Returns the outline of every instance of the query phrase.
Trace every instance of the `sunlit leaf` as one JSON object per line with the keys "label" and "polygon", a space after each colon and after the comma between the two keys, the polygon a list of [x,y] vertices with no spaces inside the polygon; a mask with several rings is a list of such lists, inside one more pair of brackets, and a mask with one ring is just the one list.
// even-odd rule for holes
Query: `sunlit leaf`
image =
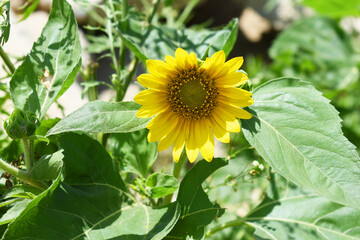
{"label": "sunlit leaf", "polygon": [[5,42],[7,42],[9,37],[10,31],[10,8],[10,0],[0,0],[0,43],[1,47]]}
{"label": "sunlit leaf", "polygon": [[219,30],[204,30],[182,29],[174,29],[163,27],[147,26],[145,22],[137,21],[129,19],[130,22],[123,22],[119,24],[119,29],[123,40],[127,47],[138,57],[144,62],[148,59],[164,59],[166,55],[174,55],[176,48],[180,47],[189,52],[195,52],[199,58],[203,56],[210,44],[210,55],[217,51],[224,50],[226,55],[228,55],[232,49],[235,43],[237,35],[238,25],[237,19],[232,20],[227,26]]}
{"label": "sunlit leaf", "polygon": [[[360,239],[360,210],[354,208],[348,207],[332,202],[327,199],[300,189],[295,186],[288,185],[275,186],[281,195],[277,198],[266,197],[262,203],[258,207],[254,209],[250,215],[245,218],[247,224],[252,226],[257,230],[254,234],[257,239],[295,239],[318,240],[338,239],[339,240],[351,240]],[[283,184],[277,178],[276,183]]]}
{"label": "sunlit leaf", "polygon": [[253,115],[252,119],[241,121],[245,137],[256,149],[261,155],[279,174],[301,186],[314,190],[321,195],[344,205],[360,208],[360,161],[354,146],[342,135],[340,119],[335,108],[310,84],[294,78],[281,78],[266,83],[254,90],[253,95],[255,102],[250,108]]}
{"label": "sunlit leaf", "polygon": [[79,39],[77,24],[71,7],[66,1],[58,0],[54,0],[52,9],[50,13],[48,21],[45,26],[40,37],[34,44],[30,53],[26,56],[25,60],[16,70],[10,82],[11,97],[16,107],[35,113],[40,119],[43,118],[52,103],[62,95],[70,86],[73,82],[81,64],[81,49]]}
{"label": "sunlit leaf", "polygon": [[51,154],[42,156],[36,163],[32,168],[29,174],[30,174],[31,178],[39,180],[54,180],[59,174],[63,165],[63,160],[62,162],[63,157],[62,150],[61,150]]}
{"label": "sunlit leaf", "polygon": [[50,129],[46,136],[62,133],[63,132],[78,131],[90,133],[123,133],[136,131],[145,128],[150,119],[137,118],[136,113],[140,106],[140,105],[134,102],[122,102],[116,103],[97,101],[93,101],[88,103],[63,119]]}

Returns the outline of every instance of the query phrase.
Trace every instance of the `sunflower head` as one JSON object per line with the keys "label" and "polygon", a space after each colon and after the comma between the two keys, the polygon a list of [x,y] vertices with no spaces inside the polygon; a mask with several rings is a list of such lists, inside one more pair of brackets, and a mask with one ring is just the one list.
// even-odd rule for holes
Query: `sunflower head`
{"label": "sunflower head", "polygon": [[159,141],[158,151],[164,150],[172,145],[173,158],[176,163],[179,159],[182,151],[185,146],[187,156],[190,162],[194,162],[200,151],[205,160],[211,161],[214,154],[214,136],[220,141],[226,143],[230,141],[230,132],[240,132],[240,126],[238,118],[249,119],[253,116],[241,108],[251,105],[254,102],[249,91],[237,87],[245,83],[248,78],[243,72],[237,72],[243,62],[243,57],[237,57],[225,62],[225,53],[221,51],[217,52],[200,64],[194,52],[188,53],[179,47],[175,53],[175,57],[166,56],[165,61],[155,60],[147,60],[146,64],[150,73],[140,75],[137,81],[147,89],[135,95],[135,101],[143,106],[136,112],[139,118],[148,118],[155,116],[146,127],[150,130],[147,138],[151,142]]}

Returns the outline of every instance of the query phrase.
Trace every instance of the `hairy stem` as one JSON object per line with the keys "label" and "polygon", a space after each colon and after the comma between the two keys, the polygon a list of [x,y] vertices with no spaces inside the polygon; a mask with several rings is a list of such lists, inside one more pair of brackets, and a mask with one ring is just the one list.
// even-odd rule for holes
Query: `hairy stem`
{"label": "hairy stem", "polygon": [[236,226],[240,225],[245,224],[245,221],[242,219],[238,219],[236,220],[230,221],[216,226],[212,228],[207,231],[205,236],[207,237],[212,235],[215,234],[215,233],[227,228]]}
{"label": "hairy stem", "polygon": [[29,177],[25,171],[19,169],[14,167],[6,162],[0,158],[0,168],[14,176],[28,183],[33,186],[40,188],[45,189],[48,187],[45,183],[41,182],[42,181],[35,180]]}
{"label": "hairy stem", "polygon": [[27,138],[22,138],[22,140],[24,151],[24,155],[26,168],[28,172],[30,171],[32,166],[31,157],[30,149],[29,144]]}
{"label": "hairy stem", "polygon": [[[172,173],[175,178],[178,179],[179,177],[184,164],[185,163],[187,158],[186,156],[186,152],[184,149],[183,151],[178,162],[176,163],[174,162],[173,172]],[[169,194],[171,195],[167,195],[164,200],[164,204],[169,204],[171,201],[173,194]]]}
{"label": "hairy stem", "polygon": [[3,60],[5,64],[8,68],[12,75],[15,71],[15,67],[14,66],[5,52],[4,52],[2,47],[0,45],[0,55]]}

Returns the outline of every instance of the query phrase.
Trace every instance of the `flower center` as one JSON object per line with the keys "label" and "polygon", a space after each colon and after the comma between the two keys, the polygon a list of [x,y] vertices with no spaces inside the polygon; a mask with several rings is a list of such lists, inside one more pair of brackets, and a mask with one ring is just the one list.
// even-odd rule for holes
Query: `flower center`
{"label": "flower center", "polygon": [[214,81],[205,73],[196,69],[191,69],[189,70],[184,70],[176,76],[171,79],[168,85],[168,100],[172,109],[178,116],[183,117],[189,119],[197,120],[201,118],[207,118],[210,114],[212,110],[216,107],[216,99],[218,94]]}

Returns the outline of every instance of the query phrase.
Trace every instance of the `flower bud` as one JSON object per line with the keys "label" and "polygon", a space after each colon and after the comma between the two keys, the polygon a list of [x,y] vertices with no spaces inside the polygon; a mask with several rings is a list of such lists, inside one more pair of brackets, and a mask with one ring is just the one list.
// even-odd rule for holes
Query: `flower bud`
{"label": "flower bud", "polygon": [[10,138],[15,139],[21,139],[29,136],[34,135],[36,129],[39,125],[39,122],[34,113],[26,113],[20,109],[16,108],[15,108],[11,115],[8,119],[5,120],[4,124],[4,128]]}

